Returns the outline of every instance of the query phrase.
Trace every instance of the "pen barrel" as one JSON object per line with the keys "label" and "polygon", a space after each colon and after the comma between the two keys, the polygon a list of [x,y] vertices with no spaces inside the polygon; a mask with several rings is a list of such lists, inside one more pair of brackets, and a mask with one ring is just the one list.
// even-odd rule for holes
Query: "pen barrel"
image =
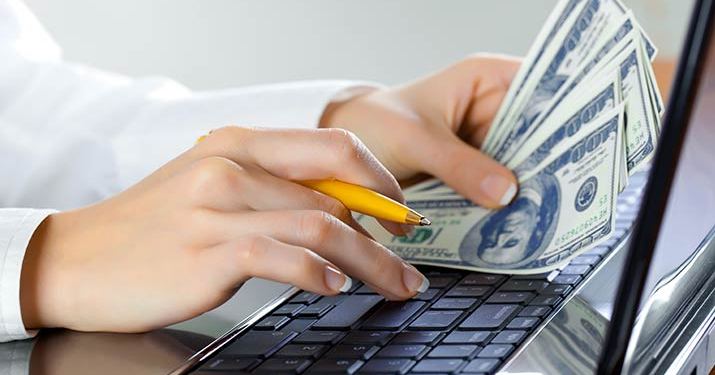
{"label": "pen barrel", "polygon": [[377,218],[400,223],[405,223],[409,209],[398,202],[381,194],[360,186],[336,180],[308,180],[304,181],[299,181],[300,184],[334,198],[341,202],[349,210]]}

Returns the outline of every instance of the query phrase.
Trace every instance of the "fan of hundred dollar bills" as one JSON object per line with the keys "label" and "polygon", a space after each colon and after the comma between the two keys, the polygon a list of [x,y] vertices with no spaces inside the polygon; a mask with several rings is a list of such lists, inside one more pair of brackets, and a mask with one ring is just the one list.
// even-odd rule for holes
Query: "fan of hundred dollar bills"
{"label": "fan of hundred dollar bills", "polygon": [[371,221],[360,219],[377,240],[410,262],[487,272],[510,273],[541,273],[557,268],[575,256],[609,238],[614,230],[616,195],[625,188],[629,176],[649,163],[655,150],[663,107],[651,65],[656,50],[629,10],[617,0],[562,0],[556,6],[523,62],[491,126],[482,150],[514,171],[519,181],[519,192],[510,205],[500,210],[489,210],[477,206],[437,180],[429,180],[405,190],[408,206],[428,216],[432,223],[430,227],[418,227],[410,237],[391,236]]}

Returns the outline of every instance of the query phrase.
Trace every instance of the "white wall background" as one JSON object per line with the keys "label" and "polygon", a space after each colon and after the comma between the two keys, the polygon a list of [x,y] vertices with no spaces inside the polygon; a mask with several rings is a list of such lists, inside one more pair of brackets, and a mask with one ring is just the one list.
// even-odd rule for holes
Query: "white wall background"
{"label": "white wall background", "polygon": [[[524,55],[556,0],[371,0],[349,1],[323,0],[103,0],[25,0],[64,48],[67,59],[134,76],[163,75],[174,78],[194,89],[209,89],[299,79],[348,78],[369,80],[392,84],[411,79],[439,68],[474,52],[485,51]],[[671,57],[677,54],[693,0],[625,0],[662,52],[661,56]],[[234,299],[202,321],[208,332],[221,330],[220,321],[235,321],[260,306],[285,287],[262,281],[253,281]]]}

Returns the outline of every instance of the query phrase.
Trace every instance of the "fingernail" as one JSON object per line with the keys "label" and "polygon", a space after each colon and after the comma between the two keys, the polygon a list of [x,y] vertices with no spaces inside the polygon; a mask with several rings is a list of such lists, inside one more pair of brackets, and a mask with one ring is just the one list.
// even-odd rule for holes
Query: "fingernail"
{"label": "fingernail", "polygon": [[429,287],[429,282],[425,276],[420,273],[417,269],[407,264],[403,263],[404,270],[403,271],[403,281],[405,285],[409,290],[414,291],[418,293],[422,293],[426,291]]}
{"label": "fingernail", "polygon": [[326,283],[330,289],[335,291],[342,292],[347,292],[351,288],[352,284],[352,280],[346,275],[334,268],[330,266],[326,266],[325,271],[325,279]]}
{"label": "fingernail", "polygon": [[516,184],[506,177],[500,174],[489,174],[481,181],[481,188],[484,194],[486,195],[495,202],[497,202],[502,206],[509,204],[513,199],[517,192],[517,188]]}
{"label": "fingernail", "polygon": [[413,234],[415,229],[414,226],[405,224],[401,224],[400,226],[405,236],[409,236]]}

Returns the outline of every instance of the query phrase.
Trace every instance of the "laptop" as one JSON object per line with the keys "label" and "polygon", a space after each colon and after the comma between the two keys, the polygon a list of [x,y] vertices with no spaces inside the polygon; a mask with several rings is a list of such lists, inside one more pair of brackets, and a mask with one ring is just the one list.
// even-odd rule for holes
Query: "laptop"
{"label": "laptop", "polygon": [[521,373],[548,374],[707,373],[715,359],[696,357],[713,330],[715,317],[715,244],[710,233],[715,223],[715,105],[715,48],[710,48],[714,0],[697,0],[666,112],[656,157],[649,170],[633,176],[627,189],[619,196],[615,236],[607,242],[573,259],[569,264],[552,272],[535,275],[501,275],[428,267],[420,268],[430,280],[430,289],[408,301],[386,301],[368,287],[357,281],[347,293],[326,297],[295,289],[289,290],[188,358],[173,374],[468,374]]}

